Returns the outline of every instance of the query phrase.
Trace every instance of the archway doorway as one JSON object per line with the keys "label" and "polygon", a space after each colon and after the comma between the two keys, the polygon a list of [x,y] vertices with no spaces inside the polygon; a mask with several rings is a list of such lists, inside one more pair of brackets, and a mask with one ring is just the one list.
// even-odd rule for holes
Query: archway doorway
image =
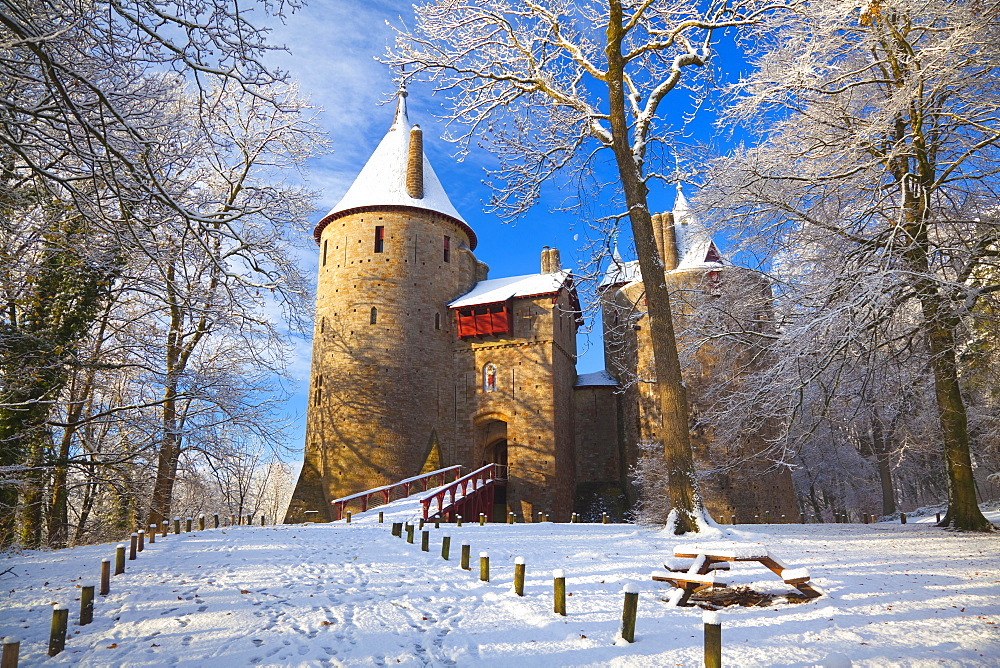
{"label": "archway doorway", "polygon": [[478,424],[476,430],[476,442],[480,456],[480,467],[492,463],[502,467],[498,472],[498,476],[505,481],[497,484],[494,494],[494,504],[493,521],[504,521],[507,511],[507,496],[506,484],[508,461],[507,423],[504,419],[491,418]]}

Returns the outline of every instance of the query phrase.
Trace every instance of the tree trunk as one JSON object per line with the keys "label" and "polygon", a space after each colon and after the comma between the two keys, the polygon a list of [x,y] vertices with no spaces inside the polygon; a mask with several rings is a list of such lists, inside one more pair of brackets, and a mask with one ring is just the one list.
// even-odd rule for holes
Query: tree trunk
{"label": "tree trunk", "polygon": [[621,2],[612,0],[607,33],[609,112],[614,152],[627,206],[647,301],[647,313],[655,365],[656,382],[661,414],[660,434],[668,469],[669,492],[674,520],[673,530],[677,534],[698,531],[697,517],[704,517],[705,512],[696,475],[690,441],[688,403],[682,379],[671,314],[670,297],[664,278],[664,267],[657,250],[647,198],[648,191],[630,147],[624,84],[624,59],[621,52],[621,41],[624,35]]}
{"label": "tree trunk", "polygon": [[888,439],[880,417],[874,406],[870,412],[872,435],[872,448],[880,483],[882,502],[882,515],[886,516],[894,514],[896,509],[889,457]]}

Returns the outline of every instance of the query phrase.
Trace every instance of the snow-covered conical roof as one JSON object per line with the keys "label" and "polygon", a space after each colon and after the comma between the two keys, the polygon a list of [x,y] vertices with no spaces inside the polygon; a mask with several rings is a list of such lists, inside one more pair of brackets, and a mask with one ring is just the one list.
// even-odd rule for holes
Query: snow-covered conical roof
{"label": "snow-covered conical roof", "polygon": [[693,212],[683,193],[681,183],[676,185],[677,193],[672,212],[673,216],[680,259],[677,269],[687,269],[701,266],[722,264],[723,258],[708,231]]}
{"label": "snow-covered conical roof", "polygon": [[411,130],[415,127],[408,118],[405,89],[400,89],[394,119],[390,128],[339,203],[320,221],[314,232],[317,242],[326,225],[340,217],[360,210],[384,207],[400,207],[415,208],[439,213],[451,219],[469,235],[471,249],[475,248],[477,241],[476,235],[452,204],[428,160],[423,155],[423,196],[419,198],[412,197],[407,190],[407,167]]}

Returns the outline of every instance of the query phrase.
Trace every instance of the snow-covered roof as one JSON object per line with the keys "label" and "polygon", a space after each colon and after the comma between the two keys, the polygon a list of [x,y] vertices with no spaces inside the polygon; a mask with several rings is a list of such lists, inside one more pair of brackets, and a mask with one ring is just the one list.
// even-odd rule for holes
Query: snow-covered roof
{"label": "snow-covered roof", "polygon": [[642,280],[639,264],[637,260],[627,261],[623,261],[620,257],[616,257],[608,267],[600,283],[601,288],[620,284],[638,282]]}
{"label": "snow-covered roof", "polygon": [[681,183],[677,183],[677,194],[673,209],[673,215],[680,258],[677,269],[689,269],[698,267],[717,266],[723,264],[723,258],[708,231],[693,212],[682,191]]}
{"label": "snow-covered roof", "polygon": [[383,206],[405,206],[437,212],[452,219],[469,234],[471,248],[475,248],[477,239],[474,233],[453,205],[425,155],[423,157],[423,197],[417,198],[411,197],[407,189],[406,181],[410,133],[414,126],[408,118],[406,104],[406,90],[400,90],[393,124],[339,203],[320,221],[315,232],[317,240],[326,224],[339,216],[356,209]]}
{"label": "snow-covered roof", "polygon": [[448,307],[455,308],[501,302],[516,297],[524,297],[556,293],[569,282],[571,283],[572,273],[568,270],[561,270],[556,272],[543,274],[534,274],[486,280],[478,282],[471,291],[451,302]]}
{"label": "snow-covered roof", "polygon": [[605,369],[600,371],[578,375],[576,383],[576,387],[591,386],[618,386],[617,382]]}

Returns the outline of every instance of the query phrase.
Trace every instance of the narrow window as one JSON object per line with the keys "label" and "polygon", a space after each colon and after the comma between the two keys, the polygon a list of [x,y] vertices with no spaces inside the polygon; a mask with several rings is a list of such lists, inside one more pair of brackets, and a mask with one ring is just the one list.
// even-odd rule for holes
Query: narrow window
{"label": "narrow window", "polygon": [[382,253],[384,250],[384,226],[375,226],[374,247],[374,253]]}
{"label": "narrow window", "polygon": [[326,318],[322,316],[320,324],[320,332],[323,333],[325,332]]}
{"label": "narrow window", "polygon": [[435,313],[435,330],[440,330],[441,328],[441,317],[440,313]]}
{"label": "narrow window", "polygon": [[327,260],[328,240],[324,240],[323,247],[321,265],[326,266]]}
{"label": "narrow window", "polygon": [[377,324],[377,320],[378,314],[376,307],[372,307],[370,311],[370,324]]}
{"label": "narrow window", "polygon": [[316,381],[316,386],[314,392],[314,405],[319,406],[322,400],[322,387],[323,379],[322,375],[318,375]]}
{"label": "narrow window", "polygon": [[444,236],[443,241],[443,256],[444,262],[450,262],[450,236]]}

